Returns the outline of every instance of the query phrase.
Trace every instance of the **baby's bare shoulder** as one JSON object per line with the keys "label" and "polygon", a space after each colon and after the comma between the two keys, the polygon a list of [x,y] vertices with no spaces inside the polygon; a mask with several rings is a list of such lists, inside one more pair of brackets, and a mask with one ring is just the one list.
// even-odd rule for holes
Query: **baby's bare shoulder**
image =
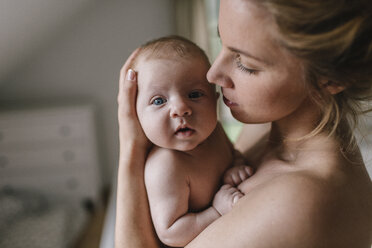
{"label": "baby's bare shoulder", "polygon": [[147,175],[151,175],[151,178],[155,179],[159,178],[172,177],[180,175],[185,175],[185,170],[183,165],[182,167],[182,160],[180,156],[179,152],[169,149],[162,148],[158,147],[154,147],[150,152],[146,160],[145,167],[145,179]]}
{"label": "baby's bare shoulder", "polygon": [[169,149],[167,149],[155,146],[155,147],[152,148],[148,155],[146,159],[146,165],[149,164],[153,164],[158,161],[162,161],[164,160],[166,161],[170,159],[174,159],[175,153],[173,150]]}

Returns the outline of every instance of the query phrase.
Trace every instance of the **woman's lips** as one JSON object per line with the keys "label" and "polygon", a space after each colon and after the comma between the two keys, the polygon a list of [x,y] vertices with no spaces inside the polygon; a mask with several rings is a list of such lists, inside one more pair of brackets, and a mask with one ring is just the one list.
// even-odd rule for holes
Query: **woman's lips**
{"label": "woman's lips", "polygon": [[238,105],[238,104],[229,100],[224,96],[223,95],[223,100],[225,104],[229,107],[239,106]]}

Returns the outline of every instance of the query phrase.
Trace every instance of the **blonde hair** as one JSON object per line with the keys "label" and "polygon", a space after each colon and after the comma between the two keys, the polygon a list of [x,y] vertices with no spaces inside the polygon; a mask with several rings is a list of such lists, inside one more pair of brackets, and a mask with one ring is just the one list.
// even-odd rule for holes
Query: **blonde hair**
{"label": "blonde hair", "polygon": [[[322,117],[318,125],[307,137],[311,137],[326,130],[329,135],[337,134],[341,138],[353,144],[352,129],[356,127],[359,114],[372,110],[364,108],[362,102],[371,100],[372,70],[372,5],[370,0],[259,0],[255,0],[257,4],[263,6],[272,16],[277,26],[279,33],[279,43],[291,53],[303,61],[306,73],[306,78],[315,93],[314,99],[321,109]],[[318,82],[322,78],[327,78],[330,83],[346,87],[342,92],[332,95],[321,89]],[[342,128],[340,124],[344,120],[348,120],[351,128]]]}

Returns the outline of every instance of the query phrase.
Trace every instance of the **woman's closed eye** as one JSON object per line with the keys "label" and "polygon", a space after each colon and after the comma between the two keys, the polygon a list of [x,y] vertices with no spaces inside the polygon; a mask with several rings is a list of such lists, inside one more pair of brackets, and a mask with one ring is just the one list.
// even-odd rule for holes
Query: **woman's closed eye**
{"label": "woman's closed eye", "polygon": [[168,101],[164,98],[162,97],[155,97],[157,98],[153,98],[150,103],[153,105],[155,105],[159,106],[165,103],[166,102]]}
{"label": "woman's closed eye", "polygon": [[253,69],[251,69],[247,67],[242,63],[240,54],[236,54],[235,58],[237,67],[242,71],[247,73],[250,74],[256,74],[260,71],[259,70]]}
{"label": "woman's closed eye", "polygon": [[194,91],[190,93],[189,93],[188,97],[191,99],[196,99],[202,97],[204,94],[202,92],[198,91]]}

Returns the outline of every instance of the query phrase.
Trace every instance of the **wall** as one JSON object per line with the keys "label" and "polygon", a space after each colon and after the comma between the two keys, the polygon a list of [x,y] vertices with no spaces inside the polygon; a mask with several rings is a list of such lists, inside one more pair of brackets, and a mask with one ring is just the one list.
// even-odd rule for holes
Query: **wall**
{"label": "wall", "polygon": [[118,141],[117,104],[116,100],[118,84],[119,70],[132,50],[145,41],[160,36],[175,33],[173,7],[173,0],[158,0],[154,1],[142,0],[111,0],[109,1],[92,1],[88,8],[82,11],[65,25],[61,25],[43,45],[30,52],[31,56],[27,56],[16,68],[11,70],[0,80],[0,106],[2,110],[13,108],[23,108],[31,106],[68,105],[83,103],[92,103],[96,106],[99,141],[103,178],[106,185],[110,182],[117,166],[118,156]]}

